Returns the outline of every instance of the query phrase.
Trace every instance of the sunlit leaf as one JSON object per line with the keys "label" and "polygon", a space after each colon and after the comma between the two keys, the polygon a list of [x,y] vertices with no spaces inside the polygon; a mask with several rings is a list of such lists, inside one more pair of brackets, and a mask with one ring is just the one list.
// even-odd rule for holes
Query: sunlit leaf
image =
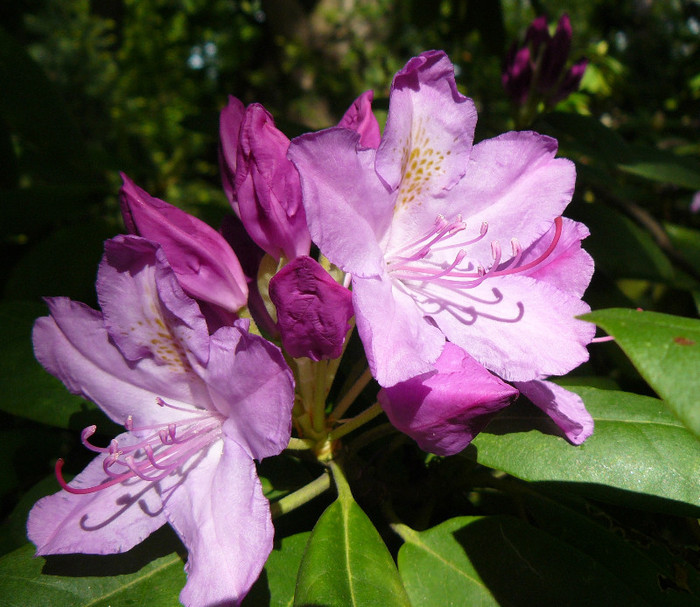
{"label": "sunlit leaf", "polygon": [[549,419],[527,403],[519,403],[496,418],[473,442],[464,454],[487,466],[504,471],[524,480],[563,486],[602,500],[692,516],[700,515],[700,443],[667,408],[661,400],[618,391],[582,387],[566,386],[581,396],[595,421],[594,434],[578,447],[571,445]]}
{"label": "sunlit leaf", "polygon": [[700,320],[686,318],[653,312],[647,312],[625,309],[610,309],[593,312],[586,317],[600,326],[610,334],[627,355],[640,373],[690,430],[700,437],[700,341]]}

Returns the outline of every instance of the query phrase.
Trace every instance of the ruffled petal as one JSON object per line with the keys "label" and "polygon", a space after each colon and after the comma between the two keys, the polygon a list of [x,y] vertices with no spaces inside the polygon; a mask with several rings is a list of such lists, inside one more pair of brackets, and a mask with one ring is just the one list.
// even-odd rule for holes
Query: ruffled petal
{"label": "ruffled petal", "polygon": [[186,566],[187,582],[180,595],[180,600],[188,607],[209,607],[213,605],[238,605],[259,575],[272,548],[274,529],[271,519],[268,501],[264,498],[254,463],[244,449],[231,440],[225,439],[212,445],[188,472],[184,483],[171,494],[165,503],[166,515],[188,550],[188,560]]}
{"label": "ruffled petal", "polygon": [[443,334],[425,319],[423,313],[411,298],[394,286],[391,280],[386,277],[381,278],[353,279],[353,301],[355,309],[358,332],[363,342],[367,359],[373,375],[382,386],[390,386],[415,376],[431,371],[435,362],[442,351],[445,341]]}
{"label": "ruffled petal", "polygon": [[288,154],[300,172],[304,204],[311,237],[330,261],[345,271],[358,276],[376,276],[381,272],[384,264],[382,251],[378,243],[389,229],[393,216],[394,198],[375,176],[373,168],[375,151],[370,149],[358,149],[360,134],[347,129],[335,127],[321,132],[303,135],[292,141]]}
{"label": "ruffled petal", "polygon": [[505,255],[509,252],[511,239],[515,237],[523,248],[527,248],[550,228],[555,217],[560,216],[571,200],[575,184],[575,167],[571,161],[554,157],[557,150],[557,140],[532,132],[509,132],[495,138],[482,141],[473,148],[464,178],[449,194],[443,205],[443,213],[449,220],[461,213],[471,233],[477,234],[482,223],[488,223],[487,237],[468,247],[469,258],[479,260],[487,268],[491,259],[491,242],[500,241]]}
{"label": "ruffled petal", "polygon": [[135,425],[142,426],[167,423],[184,417],[187,413],[158,406],[156,396],[161,397],[174,405],[196,411],[192,403],[211,408],[205,388],[192,372],[182,374],[180,368],[156,364],[150,359],[143,359],[136,364],[128,362],[114,345],[104,326],[101,314],[80,303],[64,298],[47,299],[51,316],[39,318],[35,323],[32,337],[35,356],[47,371],[62,381],[71,393],[79,395],[95,403],[116,423],[123,425],[129,415],[133,415]]}
{"label": "ruffled petal", "polygon": [[[31,510],[27,525],[28,538],[36,545],[38,555],[79,553],[92,554],[108,554],[125,552],[143,540],[167,521],[162,509],[161,494],[173,485],[173,480],[168,478],[159,484],[133,478],[129,481],[86,494],[73,494],[64,490],[39,500]],[[103,469],[105,454],[101,454],[68,484],[72,487],[85,488],[98,486],[108,478]],[[126,433],[116,438],[125,445],[139,440]]]}
{"label": "ruffled petal", "polygon": [[554,375],[562,375],[588,360],[587,345],[594,336],[595,325],[574,318],[590,311],[590,307],[579,299],[557,289],[551,285],[526,276],[502,276],[488,279],[478,287],[462,290],[451,290],[442,285],[433,284],[423,289],[423,295],[418,295],[420,305],[424,313],[431,316],[450,341],[462,347],[487,368],[508,381],[526,381]]}
{"label": "ruffled petal", "polygon": [[371,109],[371,103],[373,99],[373,91],[369,90],[357,97],[341,119],[337,126],[357,131],[360,135],[360,144],[362,147],[375,149],[380,145],[381,135],[379,125]]}
{"label": "ruffled petal", "polygon": [[248,332],[238,320],[233,327],[222,327],[212,336],[210,360],[206,368],[200,371],[209,388],[211,397],[219,412],[227,418],[224,424],[224,430],[248,451],[250,457],[261,459],[277,454],[287,447],[291,433],[291,412],[294,401],[294,383],[292,374],[279,348],[260,337]]}
{"label": "ruffled petal", "polygon": [[383,389],[379,392],[378,399],[393,425],[414,439],[423,450],[445,456],[454,454],[464,449],[479,432],[486,426],[495,413],[512,402],[518,396],[518,391],[490,373],[459,347],[447,342],[435,365],[435,372],[422,375]]}
{"label": "ruffled petal", "polygon": [[519,382],[515,384],[525,396],[548,415],[559,427],[573,444],[578,445],[582,443],[593,433],[594,425],[593,418],[587,410],[580,396],[558,385],[548,381],[535,380],[528,382]]}

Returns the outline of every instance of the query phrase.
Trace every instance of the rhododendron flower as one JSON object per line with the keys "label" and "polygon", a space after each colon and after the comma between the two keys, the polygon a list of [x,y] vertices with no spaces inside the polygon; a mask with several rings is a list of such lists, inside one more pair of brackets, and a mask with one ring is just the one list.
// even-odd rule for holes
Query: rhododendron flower
{"label": "rhododendron flower", "polygon": [[120,194],[122,212],[126,227],[131,233],[157,242],[163,249],[171,266],[184,290],[192,297],[214,304],[233,314],[246,304],[248,293],[247,282],[239,261],[224,237],[206,223],[178,208],[150,195],[122,173],[123,184]]}
{"label": "rhododendron flower", "polygon": [[505,380],[526,382],[566,373],[588,359],[586,347],[594,335],[595,326],[574,318],[590,309],[580,298],[592,275],[593,261],[579,246],[588,232],[583,225],[560,217],[574,192],[575,172],[573,162],[556,158],[556,140],[530,132],[511,132],[471,147],[477,117],[473,102],[457,92],[452,65],[443,52],[429,51],[409,61],[393,80],[386,130],[377,150],[360,146],[358,133],[338,127],[294,139],[288,154],[299,170],[311,237],[330,261],[351,275],[357,325],[373,375],[386,387],[430,371],[448,339]]}
{"label": "rhododendron flower", "polygon": [[290,438],[294,380],[278,348],[247,331],[247,322],[240,320],[209,335],[206,323],[195,301],[184,293],[159,246],[136,236],[121,236],[107,242],[96,282],[102,313],[65,298],[48,299],[51,315],[37,320],[33,335],[36,356],[44,367],[63,381],[70,391],[96,402],[112,420],[127,428],[104,448],[90,442],[95,426],[87,427],[82,434],[83,444],[99,455],[68,484],[61,477],[62,460],[57,465],[57,475],[64,490],[39,500],[28,517],[28,535],[40,555],[75,553],[106,554],[127,551],[167,522],[175,529],[189,552],[186,568],[188,579],[179,599],[186,605],[198,606],[239,603],[258,576],[272,547],[273,531],[268,502],[263,495],[254,460],[280,453]]}
{"label": "rhododendron flower", "polygon": [[320,264],[310,257],[305,256],[297,258],[282,268],[270,281],[269,290],[271,299],[277,309],[278,325],[284,350],[294,358],[305,357],[315,360],[338,358],[342,354],[344,341],[350,326],[349,320],[353,315],[352,298],[349,290],[336,282]]}
{"label": "rhododendron flower", "polygon": [[378,399],[392,424],[398,429],[413,438],[423,450],[445,456],[461,452],[487,424],[497,412],[514,401],[518,394],[517,390],[490,373],[460,348],[448,342],[435,364],[435,370],[380,390]]}

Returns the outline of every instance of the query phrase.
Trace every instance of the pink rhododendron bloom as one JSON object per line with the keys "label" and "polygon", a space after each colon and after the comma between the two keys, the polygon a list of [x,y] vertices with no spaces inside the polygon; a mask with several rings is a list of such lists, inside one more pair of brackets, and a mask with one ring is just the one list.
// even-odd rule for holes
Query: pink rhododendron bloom
{"label": "pink rhododendron bloom", "polygon": [[518,394],[517,390],[486,370],[462,349],[448,342],[435,364],[435,371],[421,375],[380,390],[378,399],[391,422],[396,428],[415,439],[421,449],[443,456],[451,455],[462,451],[487,424],[497,412],[514,401]]}
{"label": "pink rhododendron bloom", "polygon": [[373,99],[373,91],[367,91],[356,98],[339,122],[338,126],[350,129],[356,131],[360,134],[360,146],[365,147],[376,149],[379,145],[381,140],[381,134],[378,122],[371,109],[371,103]]}
{"label": "pink rhododendron bloom", "polygon": [[28,535],[40,555],[75,553],[104,554],[126,552],[167,522],[175,529],[189,552],[186,568],[188,579],[179,599],[187,606],[238,604],[258,576],[271,550],[274,530],[254,461],[279,453],[289,442],[294,387],[292,377],[279,349],[247,331],[247,321],[238,321],[210,335],[198,305],[184,293],[161,248],[137,236],[121,236],[107,242],[97,281],[101,313],[66,298],[49,299],[50,316],[37,320],[33,335],[35,353],[41,364],[71,391],[97,403],[110,418],[127,429],[104,447],[90,443],[95,426],[83,430],[82,443],[99,455],[69,483],[62,480],[60,459],[56,471],[64,490],[37,501],[28,519]]}
{"label": "pink rhododendron bloom", "polygon": [[228,105],[222,110],[220,118],[221,162],[223,185],[232,207],[257,245],[278,260],[284,255],[289,259],[309,253],[311,243],[301,199],[301,191],[297,172],[286,156],[290,141],[275,125],[272,116],[259,104],[252,104],[246,108],[237,98],[230,96]]}
{"label": "pink rhododendron bloom", "polygon": [[315,360],[338,358],[342,354],[344,341],[350,326],[349,321],[353,314],[351,291],[336,282],[320,264],[310,257],[304,256],[297,258],[282,268],[270,281],[269,289],[271,299],[277,309],[278,325],[284,350],[294,358],[305,357]]}
{"label": "pink rhododendron bloom", "polygon": [[216,305],[233,314],[246,304],[248,293],[247,283],[240,264],[231,247],[219,233],[204,222],[180,209],[147,193],[122,173],[123,184],[120,194],[122,214],[127,228],[131,233],[157,242],[163,249],[171,266],[184,290],[193,297]]}
{"label": "pink rhododendron bloom", "polygon": [[574,318],[590,310],[580,299],[592,275],[593,261],[579,244],[588,233],[584,225],[559,217],[573,196],[575,177],[574,163],[556,157],[556,140],[531,132],[512,132],[471,146],[477,115],[472,101],[457,92],[452,65],[443,52],[429,51],[409,61],[393,80],[386,128],[378,150],[363,148],[356,133],[339,127],[295,138],[288,153],[300,172],[306,212],[312,238],[329,260],[351,275],[357,325],[373,375],[386,387],[430,371],[442,352],[446,338],[463,349],[484,366],[507,381],[526,382],[566,373],[588,359],[587,345],[594,335],[595,326]]}

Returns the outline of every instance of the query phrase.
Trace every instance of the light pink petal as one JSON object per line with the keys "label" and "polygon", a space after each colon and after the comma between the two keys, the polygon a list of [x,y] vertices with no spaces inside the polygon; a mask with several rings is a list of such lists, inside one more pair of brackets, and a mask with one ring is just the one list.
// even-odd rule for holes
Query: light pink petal
{"label": "light pink petal", "polygon": [[62,381],[70,392],[94,402],[116,423],[124,424],[129,415],[133,415],[135,424],[140,426],[166,423],[183,417],[185,413],[157,406],[156,397],[160,396],[171,404],[195,410],[194,402],[203,407],[211,407],[204,384],[190,373],[182,373],[182,367],[155,364],[151,359],[144,359],[135,364],[127,361],[113,343],[104,327],[101,314],[80,303],[73,302],[67,298],[47,299],[51,316],[39,318],[34,325],[33,338],[35,356],[47,371]]}
{"label": "light pink petal", "polygon": [[392,84],[388,117],[382,141],[377,152],[376,170],[391,190],[399,190],[398,204],[411,204],[411,194],[435,195],[452,187],[464,174],[472,143],[477,117],[473,102],[459,93],[455,83],[453,66],[443,51],[428,51],[411,59],[402,70],[397,73]]}
{"label": "light pink petal", "polygon": [[[577,297],[581,297],[590,283],[594,270],[594,261],[588,253],[581,248],[581,240],[588,236],[589,232],[585,225],[563,217],[562,233],[554,249],[549,256],[536,266],[524,273],[539,281],[548,282],[560,290]],[[519,265],[523,266],[543,255],[551,244],[555,230],[554,225],[551,229],[523,254]]]}
{"label": "light pink petal", "polygon": [[360,144],[362,147],[375,149],[380,145],[381,135],[379,125],[371,109],[371,103],[373,99],[373,91],[369,90],[360,95],[353,103],[344,115],[338,124],[339,127],[347,128],[355,131],[360,134]]}
{"label": "light pink petal", "polygon": [[188,356],[194,356],[200,363],[207,363],[209,337],[206,321],[197,303],[186,295],[157,244],[135,236],[120,236],[105,242],[105,254],[100,264],[96,286],[100,305],[103,311],[105,326],[124,356],[133,361],[146,357],[152,358],[156,363],[187,374],[189,369]]}
{"label": "light pink petal", "polygon": [[505,276],[487,279],[479,287],[458,291],[451,291],[440,285],[432,285],[424,290],[431,298],[420,305],[423,311],[431,316],[450,341],[462,347],[487,368],[508,381],[526,381],[553,375],[563,375],[588,359],[587,345],[594,336],[595,325],[574,318],[591,310],[588,305],[548,284],[526,276]]}
{"label": "light pink petal", "polygon": [[377,398],[393,425],[416,440],[423,450],[446,456],[461,452],[487,424],[495,413],[512,402],[518,396],[518,391],[490,373],[460,348],[447,342],[435,365],[435,372],[418,376],[381,390]]}
{"label": "light pink petal", "polygon": [[184,483],[171,494],[165,503],[165,510],[169,521],[180,537],[188,550],[188,560],[186,566],[187,582],[180,595],[180,600],[188,607],[210,607],[214,605],[238,605],[259,575],[272,548],[274,529],[271,520],[268,501],[264,498],[254,463],[245,450],[231,440],[225,439],[212,445],[188,472]]}
{"label": "light pink petal", "polygon": [[206,368],[200,371],[209,388],[211,397],[220,413],[225,416],[224,430],[249,452],[251,458],[260,459],[280,453],[288,444],[291,432],[291,412],[294,401],[294,384],[292,374],[279,348],[260,337],[247,332],[238,320],[234,327],[222,327],[212,336],[210,360]]}
{"label": "light pink petal", "polygon": [[467,235],[476,236],[483,222],[488,224],[487,237],[468,247],[469,258],[480,260],[487,268],[491,259],[491,242],[499,241],[504,253],[503,262],[510,256],[510,240],[515,237],[524,249],[550,229],[554,218],[561,215],[571,199],[575,184],[575,167],[570,160],[554,158],[557,150],[557,140],[531,132],[509,132],[495,138],[482,141],[473,148],[464,179],[450,192],[442,213],[450,219],[448,211],[455,215],[461,213],[468,226]]}
{"label": "light pink petal", "polygon": [[215,304],[231,312],[235,312],[245,304],[247,299],[247,285],[240,265],[230,246],[219,233],[202,221],[178,208],[150,195],[131,181],[126,175],[122,174],[121,205],[125,222],[130,232],[156,242],[163,247],[169,263],[183,288],[193,297]]}
{"label": "light pink petal", "polygon": [[378,244],[389,228],[393,216],[394,198],[379,181],[373,170],[375,151],[370,149],[357,149],[360,135],[350,130],[337,127],[320,132],[303,135],[293,140],[287,153],[300,172],[304,204],[311,237],[328,259],[346,272],[359,276],[376,276],[381,272],[384,265],[382,250]]}
{"label": "light pink petal", "polygon": [[[77,495],[63,490],[39,500],[31,510],[27,525],[28,538],[37,546],[37,555],[78,553],[95,554],[108,554],[125,552],[143,540],[167,521],[162,510],[161,493],[164,489],[157,483],[150,483],[137,478],[89,494]],[[87,488],[99,485],[107,478],[102,466],[105,455],[101,454],[70,482],[69,487]],[[129,444],[137,440],[128,434],[122,434],[116,438],[120,443]],[[173,480],[164,479],[168,486],[172,486]]]}
{"label": "light pink petal", "polygon": [[593,433],[594,425],[593,418],[587,410],[580,396],[552,382],[535,380],[528,382],[516,382],[516,385],[524,395],[538,407],[547,413],[573,444],[578,445],[582,443]]}
{"label": "light pink petal", "polygon": [[350,327],[350,319],[354,314],[351,291],[337,283],[323,267],[311,257],[301,256],[286,265],[270,280],[269,287],[270,297],[277,310],[278,325],[284,350],[293,358],[306,357],[316,361],[323,359],[333,359],[341,356],[346,335]]}
{"label": "light pink petal", "polygon": [[373,375],[382,386],[390,386],[418,375],[431,371],[435,362],[442,351],[445,341],[443,334],[425,319],[423,314],[410,297],[395,287],[389,278],[353,279],[353,301],[355,309],[358,332],[363,342],[367,359]]}

